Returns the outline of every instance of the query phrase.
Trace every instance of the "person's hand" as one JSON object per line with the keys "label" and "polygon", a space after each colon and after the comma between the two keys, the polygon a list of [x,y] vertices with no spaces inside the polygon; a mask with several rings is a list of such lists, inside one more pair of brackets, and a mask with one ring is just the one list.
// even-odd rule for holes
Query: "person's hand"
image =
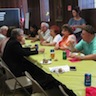
{"label": "person's hand", "polygon": [[57,45],[53,48],[56,50],[60,49],[59,48],[59,45]]}
{"label": "person's hand", "polygon": [[76,25],[72,26],[76,28],[75,29],[80,27],[78,26],[80,25]]}
{"label": "person's hand", "polygon": [[31,49],[35,49],[36,47],[37,46],[32,46]]}
{"label": "person's hand", "polygon": [[43,45],[41,44],[45,41],[44,40],[40,40],[40,44]]}
{"label": "person's hand", "polygon": [[37,40],[32,39],[31,42],[35,42]]}
{"label": "person's hand", "polygon": [[69,50],[74,51],[75,51],[74,45],[74,41],[70,41],[69,48]]}
{"label": "person's hand", "polygon": [[40,53],[44,53],[45,51],[45,49],[43,48],[37,51]]}
{"label": "person's hand", "polygon": [[44,42],[40,42],[40,44],[44,46],[45,44],[46,46],[46,42],[42,41]]}
{"label": "person's hand", "polygon": [[79,60],[83,60],[83,57],[85,56],[76,55],[71,53],[69,56],[70,58],[74,58]]}
{"label": "person's hand", "polygon": [[38,33],[39,34],[42,32],[39,28]]}
{"label": "person's hand", "polygon": [[20,43],[23,45],[25,44],[25,40],[24,37]]}

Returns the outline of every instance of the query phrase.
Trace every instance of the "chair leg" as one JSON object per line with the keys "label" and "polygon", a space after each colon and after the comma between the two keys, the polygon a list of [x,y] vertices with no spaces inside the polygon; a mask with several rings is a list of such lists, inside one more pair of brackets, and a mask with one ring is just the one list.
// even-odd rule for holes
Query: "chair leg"
{"label": "chair leg", "polygon": [[15,82],[14,89],[12,96],[15,96],[16,88],[16,84],[17,86],[18,82]]}
{"label": "chair leg", "polygon": [[0,78],[2,82],[1,83],[1,92],[0,96],[5,96],[6,90],[5,79],[5,75],[4,75],[1,77]]}
{"label": "chair leg", "polygon": [[69,96],[64,90],[62,86],[60,85],[58,86],[60,90],[63,94],[65,96]]}

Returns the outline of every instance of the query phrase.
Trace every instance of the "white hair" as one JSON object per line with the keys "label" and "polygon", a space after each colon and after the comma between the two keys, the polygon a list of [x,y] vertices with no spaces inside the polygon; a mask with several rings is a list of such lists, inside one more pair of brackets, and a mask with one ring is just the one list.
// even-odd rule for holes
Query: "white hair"
{"label": "white hair", "polygon": [[48,28],[49,28],[49,24],[45,22],[42,22],[41,25],[46,26]]}
{"label": "white hair", "polygon": [[8,30],[8,26],[3,26],[0,28],[0,32],[2,32],[4,30]]}

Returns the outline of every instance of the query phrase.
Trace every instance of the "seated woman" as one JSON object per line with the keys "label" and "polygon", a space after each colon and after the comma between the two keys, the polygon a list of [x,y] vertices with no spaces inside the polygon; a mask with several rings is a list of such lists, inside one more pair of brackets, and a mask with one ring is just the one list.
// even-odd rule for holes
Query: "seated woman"
{"label": "seated woman", "polygon": [[82,26],[83,28],[86,24],[85,20],[80,16],[80,11],[79,7],[76,7],[72,9],[72,13],[73,17],[69,20],[68,25],[70,26],[74,29],[74,33],[78,41],[82,40],[81,39]]}
{"label": "seated woman", "polygon": [[73,35],[73,31],[72,28],[66,25],[63,25],[62,28],[62,34],[63,36],[61,41],[57,44],[56,43],[55,49],[57,50],[58,49],[65,50],[69,49],[67,50],[71,50],[71,48],[70,44],[73,44],[74,47],[76,43],[76,38],[74,34]]}
{"label": "seated woman", "polygon": [[45,41],[41,42],[41,45],[50,46],[55,46],[62,38],[60,34],[60,28],[56,25],[54,25],[50,27],[50,33],[51,37],[50,37]]}

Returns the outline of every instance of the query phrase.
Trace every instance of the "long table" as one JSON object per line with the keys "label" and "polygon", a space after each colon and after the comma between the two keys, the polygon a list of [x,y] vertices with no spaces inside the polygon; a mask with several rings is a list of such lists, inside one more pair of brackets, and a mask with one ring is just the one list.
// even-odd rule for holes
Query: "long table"
{"label": "long table", "polygon": [[[55,58],[59,60],[57,61],[52,60],[52,63],[50,64],[41,64],[40,61],[44,58],[44,54],[30,55],[32,56],[27,57],[28,60],[32,62],[43,70],[47,73],[52,75],[52,76],[63,84],[64,84],[70,89],[72,89],[77,96],[85,96],[85,92],[86,86],[84,86],[84,77],[85,73],[90,73],[92,75],[92,79],[91,86],[92,86],[96,87],[96,62],[92,60],[85,60],[77,62],[73,62],[75,63],[68,61],[70,60],[63,60],[62,57],[62,51],[60,50],[56,50],[55,53]],[[60,74],[58,74],[50,72],[49,67],[62,66],[64,65],[75,66],[76,66],[77,71],[76,69],[76,71],[71,71]],[[35,45],[33,44],[38,44],[39,46],[39,48],[45,48],[45,58],[50,59],[50,49],[52,49],[55,47],[45,46],[40,46],[39,42],[33,43],[30,42],[30,40],[26,40],[27,45],[28,44],[32,44],[33,47]]]}

